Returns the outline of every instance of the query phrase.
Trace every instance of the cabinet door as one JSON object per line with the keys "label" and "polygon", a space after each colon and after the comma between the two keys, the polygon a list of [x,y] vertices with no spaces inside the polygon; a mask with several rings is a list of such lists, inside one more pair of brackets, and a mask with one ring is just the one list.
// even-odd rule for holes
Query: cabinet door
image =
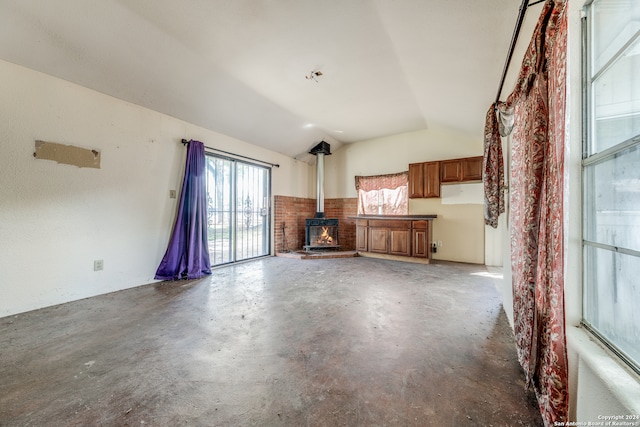
{"label": "cabinet door", "polygon": [[414,164],[409,164],[409,198],[424,198],[424,170],[423,163],[416,163]]}
{"label": "cabinet door", "polygon": [[452,160],[440,161],[441,177],[441,182],[456,182],[461,180],[462,176],[461,163],[461,159],[456,159]]}
{"label": "cabinet door", "polygon": [[429,253],[428,250],[427,229],[423,230],[412,230],[413,237],[412,246],[412,256],[414,257],[427,258]]}
{"label": "cabinet door", "polygon": [[429,198],[435,198],[440,197],[440,162],[429,162],[424,164],[424,197]]}
{"label": "cabinet door", "polygon": [[390,229],[389,232],[389,253],[395,255],[411,256],[411,251],[410,236],[411,238],[410,230]]}
{"label": "cabinet door", "polygon": [[462,181],[469,181],[482,180],[482,176],[483,156],[478,157],[466,158],[462,160]]}
{"label": "cabinet door", "polygon": [[365,252],[368,251],[368,227],[358,226],[356,229],[356,250]]}
{"label": "cabinet door", "polygon": [[389,253],[388,244],[388,239],[389,229],[385,228],[369,227],[369,252],[384,253]]}

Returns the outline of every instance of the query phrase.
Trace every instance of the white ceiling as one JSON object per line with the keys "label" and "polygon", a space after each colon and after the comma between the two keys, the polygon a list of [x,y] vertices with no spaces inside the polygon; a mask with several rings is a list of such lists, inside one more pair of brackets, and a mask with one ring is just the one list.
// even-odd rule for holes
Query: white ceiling
{"label": "white ceiling", "polygon": [[[520,0],[61,0],[0,0],[0,58],[58,77],[189,122],[294,157],[304,153],[322,139],[331,143],[333,150],[342,144],[439,126],[482,139],[484,116],[495,97],[520,4]],[[520,45],[525,48],[540,9],[528,13]],[[510,74],[517,72],[522,57],[514,57]],[[322,72],[317,81],[305,78],[313,71]],[[511,89],[508,81],[503,92],[506,96]]]}

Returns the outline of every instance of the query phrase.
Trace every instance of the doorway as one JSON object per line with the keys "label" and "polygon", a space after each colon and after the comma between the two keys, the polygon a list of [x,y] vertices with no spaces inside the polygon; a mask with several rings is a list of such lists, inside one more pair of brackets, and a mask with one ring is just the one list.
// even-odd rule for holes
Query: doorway
{"label": "doorway", "polygon": [[216,155],[206,154],[207,182],[207,199],[208,243],[211,266],[246,260],[270,254],[270,168]]}

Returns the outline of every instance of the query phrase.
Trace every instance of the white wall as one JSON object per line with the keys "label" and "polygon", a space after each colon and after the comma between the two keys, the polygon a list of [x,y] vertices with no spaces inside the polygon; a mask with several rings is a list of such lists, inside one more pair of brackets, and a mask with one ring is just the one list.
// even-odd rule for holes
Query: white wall
{"label": "white wall", "polygon": [[[483,142],[481,138],[438,128],[426,130],[407,133],[344,145],[334,153],[326,158],[325,193],[327,198],[357,197],[354,179],[356,175],[375,175],[408,171],[408,163],[413,163],[483,155]],[[431,199],[410,199],[409,214],[435,214],[439,216],[434,222],[433,240],[444,243],[432,257],[436,259],[483,264],[485,263],[485,229],[483,215],[483,201],[481,187],[477,184],[464,184],[450,185],[442,185],[442,197]],[[501,245],[494,246],[490,250],[502,251]],[[496,255],[497,265],[501,263],[502,255]]]}
{"label": "white wall", "polygon": [[[570,420],[586,423],[604,421],[598,416],[640,414],[640,377],[623,364],[580,326],[582,312],[581,215],[581,153],[582,149],[581,104],[581,40],[580,17],[584,1],[569,2],[568,103],[568,142],[565,153],[565,304],[569,373]],[[510,261],[510,241],[506,232],[503,245],[505,259],[504,278],[501,289],[505,310],[513,326],[513,304]],[[506,224],[506,216],[500,216],[500,221]],[[508,155],[510,151],[507,147],[504,152]],[[515,71],[520,65],[513,64]]]}
{"label": "white wall", "polygon": [[[313,197],[313,169],[306,163],[203,129],[164,115],[4,61],[0,61],[0,272],[0,317],[152,282],[157,267],[166,249],[178,199],[169,199],[169,189],[180,191],[186,150],[179,142],[182,138],[200,140],[212,147],[281,164],[272,173],[274,194],[301,197]],[[33,158],[35,139],[101,150],[101,169],[81,168]],[[93,261],[104,260],[104,271],[93,272]]]}

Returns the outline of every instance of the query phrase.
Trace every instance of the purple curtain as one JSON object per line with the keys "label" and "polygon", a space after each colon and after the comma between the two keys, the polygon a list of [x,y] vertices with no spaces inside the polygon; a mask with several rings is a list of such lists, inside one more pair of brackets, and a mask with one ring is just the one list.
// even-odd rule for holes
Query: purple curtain
{"label": "purple curtain", "polygon": [[196,279],[211,274],[207,234],[207,214],[205,161],[204,146],[202,142],[190,140],[188,145],[185,172],[176,220],[167,250],[156,272],[155,279],[163,280]]}

